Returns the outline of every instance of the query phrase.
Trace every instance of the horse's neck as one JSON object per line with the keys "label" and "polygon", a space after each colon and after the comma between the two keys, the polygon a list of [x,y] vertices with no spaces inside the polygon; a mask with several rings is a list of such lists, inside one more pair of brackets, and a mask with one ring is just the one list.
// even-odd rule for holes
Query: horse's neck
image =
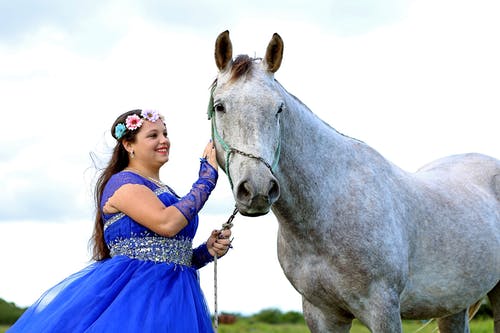
{"label": "horse's neck", "polygon": [[287,101],[288,114],[283,116],[282,151],[277,175],[279,179],[281,190],[281,197],[273,209],[277,215],[285,214],[294,207],[305,207],[303,211],[319,209],[318,205],[323,202],[317,198],[324,199],[323,203],[334,201],[334,197],[341,198],[347,197],[348,188],[352,179],[366,172],[380,172],[382,177],[393,172],[393,166],[374,150],[362,142],[339,133],[312,113],[308,108],[295,98],[291,97]]}
{"label": "horse's neck", "polygon": [[353,153],[352,147],[357,144],[364,145],[363,143],[345,136],[341,134],[324,122],[309,110],[308,108],[295,98],[291,98],[288,102],[287,108],[289,109],[283,119],[282,150],[280,164],[283,168],[282,174],[286,178],[305,185],[309,183],[313,184],[317,182],[329,182],[332,176],[343,170],[346,163],[352,163]]}

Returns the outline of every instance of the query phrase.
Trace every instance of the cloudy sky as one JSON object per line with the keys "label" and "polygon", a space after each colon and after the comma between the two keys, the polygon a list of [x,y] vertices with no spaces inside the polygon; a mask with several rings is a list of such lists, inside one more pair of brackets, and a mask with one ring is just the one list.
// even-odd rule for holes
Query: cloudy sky
{"label": "cloudy sky", "polygon": [[[0,246],[0,297],[23,306],[30,305],[44,290],[89,263],[88,240],[92,230],[93,217],[92,188],[97,169],[104,164],[114,143],[108,129],[118,114],[134,108],[155,108],[165,115],[172,143],[171,160],[162,171],[161,178],[180,193],[186,193],[197,176],[198,158],[211,133],[206,114],[208,88],[217,74],[213,56],[215,38],[222,31],[229,29],[235,53],[262,57],[273,32],[279,33],[285,42],[284,60],[276,76],[281,83],[333,127],[372,146],[394,163],[409,171],[441,156],[474,151],[500,158],[499,138],[500,88],[500,4],[495,0],[464,1],[460,0],[319,0],[253,1],[247,4],[229,0],[168,2],[159,0],[63,1],[0,0],[0,95],[2,120],[0,142]],[[252,313],[275,306],[285,311],[302,309],[300,297],[283,275],[276,256],[277,221],[270,215],[258,218],[237,217],[233,229],[235,249],[219,263],[219,306],[222,311]],[[201,242],[227,219],[234,204],[227,181],[224,175],[201,216],[201,224],[196,242]],[[213,304],[213,267],[209,266],[201,272],[201,282],[209,304]]]}

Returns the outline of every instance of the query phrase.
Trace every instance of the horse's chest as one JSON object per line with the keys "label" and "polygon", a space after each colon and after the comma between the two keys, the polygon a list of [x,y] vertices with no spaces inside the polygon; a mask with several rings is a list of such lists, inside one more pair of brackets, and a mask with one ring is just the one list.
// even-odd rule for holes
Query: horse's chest
{"label": "horse's chest", "polygon": [[[371,274],[365,271],[362,265],[357,264],[349,258],[349,254],[339,251],[332,250],[331,246],[327,246],[324,242],[320,241],[313,243],[301,241],[295,238],[287,238],[283,233],[278,232],[278,257],[285,275],[292,285],[304,296],[310,300],[315,299],[337,303],[342,300],[348,298],[345,294],[367,287],[363,281]],[[346,274],[352,277],[349,279],[345,278]],[[351,255],[357,256],[353,251]]]}
{"label": "horse's chest", "polygon": [[318,233],[314,238],[300,237],[286,229],[280,228],[278,235],[278,257],[284,273],[293,286],[310,301],[315,300],[326,305],[347,303],[354,295],[365,294],[373,281],[382,278],[399,280],[402,273],[398,267],[404,267],[400,261],[402,256],[397,256],[382,243],[378,243],[378,247],[367,247],[367,244],[373,243],[373,239],[364,241],[354,242],[345,237],[337,236],[334,232],[322,237]]}

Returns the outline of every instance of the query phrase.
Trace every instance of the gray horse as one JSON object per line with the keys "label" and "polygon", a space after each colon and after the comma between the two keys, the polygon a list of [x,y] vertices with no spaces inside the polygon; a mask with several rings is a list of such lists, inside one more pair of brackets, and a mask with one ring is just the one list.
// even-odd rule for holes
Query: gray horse
{"label": "gray horse", "polygon": [[493,307],[496,333],[500,332],[500,161],[480,154],[468,154],[447,157],[428,164],[415,173],[403,171],[364,143],[341,134],[322,121],[295,97],[287,92],[274,78],[274,73],[279,69],[283,54],[283,41],[277,33],[273,35],[263,59],[253,59],[243,54],[233,59],[229,32],[225,31],[218,36],[215,46],[215,58],[219,73],[213,86],[209,116],[212,120],[212,133],[217,146],[219,163],[228,176],[239,212],[248,216],[260,216],[272,210],[279,223],[278,240],[278,257],[285,275],[303,299],[303,311],[310,330],[314,332],[349,332],[353,318],[357,318],[374,333],[402,332],[401,318],[416,319],[438,318],[440,332],[469,332],[468,308],[488,295]]}

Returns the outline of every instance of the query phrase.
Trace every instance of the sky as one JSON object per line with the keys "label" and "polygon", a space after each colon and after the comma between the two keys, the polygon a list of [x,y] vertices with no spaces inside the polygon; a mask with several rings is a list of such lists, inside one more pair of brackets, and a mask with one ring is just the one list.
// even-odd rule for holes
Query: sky
{"label": "sky", "polygon": [[[364,141],[392,162],[410,172],[435,159],[456,153],[477,152],[500,158],[499,138],[500,92],[500,3],[495,0],[464,1],[460,0],[318,0],[254,1],[246,3],[227,0],[202,1],[188,0],[179,2],[118,0],[68,1],[0,0],[0,98],[1,104],[0,173],[0,298],[24,306],[30,305],[48,288],[89,264],[90,256],[88,245],[93,226],[93,182],[98,171],[107,161],[114,143],[109,133],[111,124],[120,113],[137,108],[157,109],[165,116],[172,145],[169,162],[162,169],[160,177],[180,194],[187,193],[197,177],[199,158],[210,135],[210,124],[206,116],[209,88],[217,73],[214,58],[214,42],[219,33],[229,29],[234,53],[262,57],[273,33],[278,32],[284,41],[284,59],[276,77],[285,88],[300,99],[318,116],[340,132]],[[218,263],[218,302],[220,311],[250,314],[269,308],[301,312],[301,298],[282,273],[276,253],[277,221],[271,213],[259,218],[236,217],[233,229],[234,249]],[[234,205],[227,178],[221,174],[218,185],[200,215],[200,227],[194,243],[201,243],[229,217]],[[201,269],[200,278],[209,306],[213,310],[213,264]]]}

